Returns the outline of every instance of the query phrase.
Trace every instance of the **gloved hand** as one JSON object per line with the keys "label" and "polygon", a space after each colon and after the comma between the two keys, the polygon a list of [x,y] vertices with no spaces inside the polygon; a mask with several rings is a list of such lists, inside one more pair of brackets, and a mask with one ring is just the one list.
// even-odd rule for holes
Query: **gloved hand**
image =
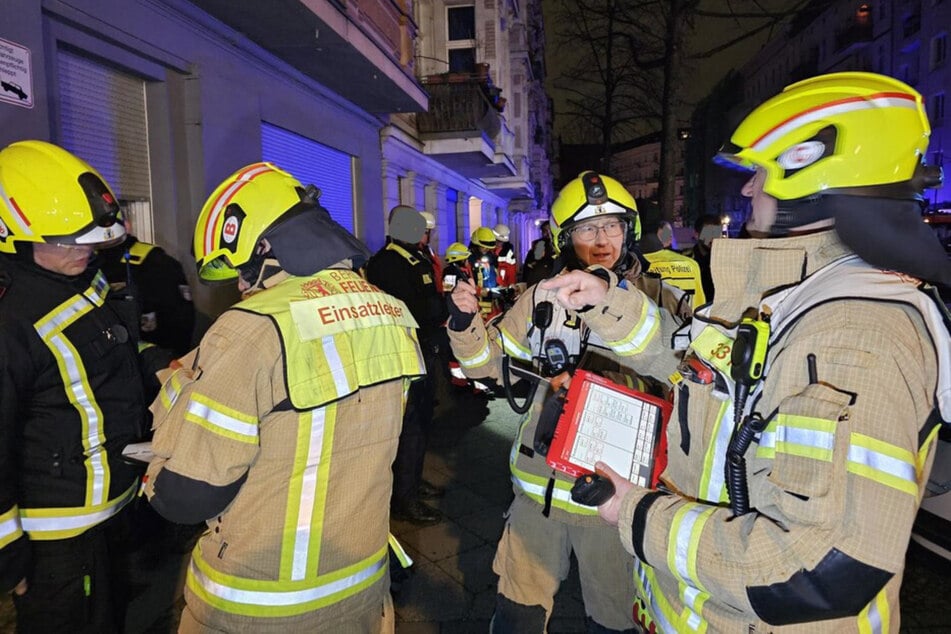
{"label": "gloved hand", "polygon": [[467,280],[460,280],[447,299],[449,312],[448,329],[459,332],[465,330],[471,325],[472,320],[479,309],[478,300],[478,288]]}

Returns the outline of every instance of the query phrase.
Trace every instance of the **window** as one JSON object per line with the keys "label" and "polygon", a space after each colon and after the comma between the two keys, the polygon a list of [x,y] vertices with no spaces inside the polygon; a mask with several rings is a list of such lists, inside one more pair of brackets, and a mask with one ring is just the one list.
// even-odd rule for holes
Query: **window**
{"label": "window", "polygon": [[943,65],[945,63],[947,56],[947,33],[943,33],[931,39],[931,62],[930,67],[932,70]]}
{"label": "window", "polygon": [[473,5],[447,7],[447,55],[450,72],[471,72],[475,71],[476,55],[475,24],[475,9]]}
{"label": "window", "polygon": [[930,107],[929,118],[932,126],[937,127],[942,125],[945,112],[945,93],[939,93],[932,96]]}

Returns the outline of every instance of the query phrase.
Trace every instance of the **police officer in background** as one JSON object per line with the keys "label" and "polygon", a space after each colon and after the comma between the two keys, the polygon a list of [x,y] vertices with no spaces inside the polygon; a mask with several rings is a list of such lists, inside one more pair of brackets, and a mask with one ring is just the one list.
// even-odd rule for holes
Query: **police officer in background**
{"label": "police officer in background", "polygon": [[[923,280],[951,285],[951,264],[919,215],[923,188],[940,184],[940,169],[924,165],[930,130],[920,94],[899,80],[871,73],[838,73],[802,80],[753,110],[738,126],[719,157],[753,171],[742,192],[753,204],[746,228],[753,239],[713,241],[714,301],[695,315],[684,368],[706,368],[682,375],[668,431],[668,462],[662,491],[642,488],[607,470],[618,493],[600,508],[603,518],[618,525],[621,543],[635,557],[637,590],[636,611],[643,626],[657,632],[900,632],[899,594],[907,545],[932,465],[940,421],[951,421],[951,345],[944,310]],[[563,301],[593,303],[604,283],[576,278],[574,289],[562,288]]]}
{"label": "police officer in background", "polygon": [[392,632],[394,620],[386,573],[390,463],[395,455],[407,382],[424,371],[412,332],[415,325],[404,304],[372,287],[354,271],[368,254],[364,245],[338,224],[318,202],[319,193],[270,163],[255,163],[235,172],[211,194],[196,222],[194,244],[200,279],[212,282],[236,281],[245,299],[217,319],[196,349],[168,379],[154,405],[156,427],[147,490],[151,503],[170,520],[185,523],[207,521],[209,527],[194,550],[185,583],[186,605],[179,632],[306,632]]}
{"label": "police officer in background", "polygon": [[126,583],[122,577],[125,514],[138,488],[138,470],[120,459],[123,448],[143,435],[145,410],[136,349],[137,322],[122,320],[123,310],[114,310],[107,280],[91,263],[94,249],[120,241],[125,234],[119,205],[107,184],[92,167],[59,147],[42,141],[21,141],[0,150],[0,408],[0,590],[13,592],[18,632],[119,632],[123,627]]}
{"label": "police officer in background", "polygon": [[139,240],[128,231],[122,243],[99,251],[100,266],[111,286],[118,290],[124,288],[137,298],[140,308],[140,334],[141,340],[167,350],[175,357],[184,356],[191,347],[195,318],[195,313],[190,288],[180,263],[160,247]]}
{"label": "police officer in background", "polygon": [[393,517],[421,525],[438,523],[443,518],[438,511],[421,500],[442,496],[443,490],[422,479],[423,462],[430,434],[435,402],[435,376],[446,371],[441,353],[447,348],[444,324],[447,314],[444,302],[439,291],[441,280],[437,279],[432,265],[418,247],[426,228],[426,221],[418,210],[399,204],[390,211],[388,230],[389,242],[368,261],[366,268],[366,280],[406,303],[418,325],[419,340],[426,362],[427,378],[413,383],[410,389],[398,450],[393,466],[394,481],[391,508]]}

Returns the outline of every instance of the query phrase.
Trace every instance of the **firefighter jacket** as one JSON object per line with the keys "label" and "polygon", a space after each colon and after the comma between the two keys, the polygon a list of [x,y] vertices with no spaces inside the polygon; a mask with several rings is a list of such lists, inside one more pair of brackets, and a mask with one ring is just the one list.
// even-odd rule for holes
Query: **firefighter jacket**
{"label": "firefighter jacket", "polygon": [[[636,374],[665,380],[676,367],[676,359],[666,344],[676,326],[671,315],[658,307],[628,281],[617,284],[617,278],[611,273],[611,286],[603,302],[582,313],[565,310],[556,302],[555,293],[536,286],[527,289],[501,319],[488,327],[476,318],[465,331],[449,331],[451,346],[465,374],[472,379],[488,378],[500,381],[502,356],[506,355],[526,364],[539,360],[546,342],[558,339],[564,344],[573,364],[577,364],[585,347],[583,368],[628,377],[632,382]],[[539,416],[547,393],[543,384],[536,393],[533,405],[522,419],[510,456],[510,468],[515,491],[524,493],[539,504],[552,519],[575,524],[597,525],[601,523],[596,508],[577,504],[570,499],[570,491],[575,479],[552,469],[541,454],[536,455],[532,447]],[[553,316],[549,328],[542,329],[533,324],[534,308],[544,301],[553,304]]]}
{"label": "firefighter jacket", "polygon": [[499,282],[501,286],[513,286],[517,281],[517,261],[514,248],[511,242],[504,242],[500,241],[496,251],[496,255],[499,272],[501,278]]}
{"label": "firefighter jacket", "polygon": [[695,309],[707,302],[702,285],[700,268],[695,260],[670,249],[661,249],[643,254],[650,263],[650,272],[659,274],[664,281],[690,294],[691,307]]}
{"label": "firefighter jacket", "polygon": [[76,277],[62,276],[9,256],[0,257],[0,442],[0,590],[9,590],[26,574],[30,540],[56,540],[75,537],[119,512],[133,497],[137,484],[136,469],[121,460],[121,449],[141,436],[145,412],[136,349],[118,313],[109,305],[106,277],[93,268]]}
{"label": "firefighter jacket", "polygon": [[439,332],[447,317],[445,303],[436,286],[442,282],[435,274],[432,264],[427,257],[420,252],[418,246],[391,240],[388,244],[370,258],[366,267],[367,280],[384,291],[405,302],[419,326],[419,336],[422,343],[427,346],[439,340],[440,336]]}
{"label": "firefighter jacket", "polygon": [[123,243],[100,252],[102,270],[111,285],[129,288],[138,301],[140,309],[140,338],[144,341],[168,350],[176,356],[182,356],[190,350],[195,319],[195,313],[190,288],[180,263],[161,248],[138,240],[130,234]]}
{"label": "firefighter jacket", "polygon": [[214,323],[199,346],[167,380],[153,406],[155,429],[153,447],[156,457],[149,467],[147,492],[154,507],[168,519],[184,523],[207,521],[209,529],[195,547],[186,577],[186,600],[199,621],[214,629],[227,632],[352,631],[356,620],[378,622],[389,581],[387,574],[388,513],[394,460],[409,380],[425,372],[414,334],[415,322],[404,303],[381,292],[347,268],[325,270],[307,278],[282,275],[285,279],[237,304]]}
{"label": "firefighter jacket", "polygon": [[[716,241],[713,256],[717,298],[695,316],[682,380],[675,389],[674,419],[668,427],[668,466],[661,479],[678,495],[637,488],[623,499],[618,530],[627,550],[636,556],[637,611],[646,626],[662,632],[898,632],[898,602],[907,542],[932,463],[940,409],[946,419],[951,411],[951,380],[948,373],[949,339],[937,305],[915,288],[919,281],[871,268],[828,231],[794,238]],[[744,412],[765,427],[744,454],[751,512],[732,519],[725,480],[727,450],[734,427],[734,383],[729,370],[736,324],[749,307],[771,326],[763,380],[753,385]]]}

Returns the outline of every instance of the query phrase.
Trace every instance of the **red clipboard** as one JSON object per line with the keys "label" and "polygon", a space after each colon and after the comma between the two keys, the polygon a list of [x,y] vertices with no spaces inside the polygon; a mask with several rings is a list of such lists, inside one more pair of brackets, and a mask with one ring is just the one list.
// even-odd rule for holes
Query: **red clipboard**
{"label": "red clipboard", "polygon": [[672,411],[671,402],[618,384],[608,379],[583,370],[577,370],[572,378],[562,413],[558,421],[546,461],[550,466],[574,477],[594,472],[594,462],[601,461],[636,484],[647,487],[656,487],[660,475],[666,465],[666,426]]}

